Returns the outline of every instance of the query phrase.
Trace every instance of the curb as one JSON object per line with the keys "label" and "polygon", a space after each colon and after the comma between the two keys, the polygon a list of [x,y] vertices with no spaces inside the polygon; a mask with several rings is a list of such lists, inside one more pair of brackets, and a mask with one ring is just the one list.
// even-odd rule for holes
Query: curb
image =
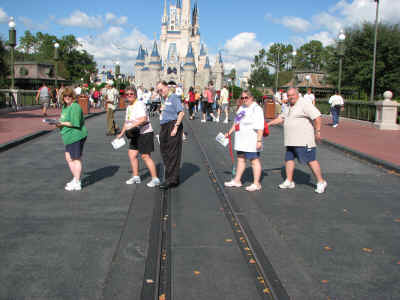
{"label": "curb", "polygon": [[325,139],[322,139],[322,143],[330,147],[332,147],[344,152],[355,156],[359,158],[375,165],[378,167],[381,167],[386,169],[390,171],[393,171],[400,174],[400,166],[392,163],[372,156],[358,151],[336,143],[329,141]]}
{"label": "curb", "polygon": [[[32,140],[39,137],[50,133],[54,131],[55,130],[43,130],[22,137],[3,144],[0,144],[0,153],[1,153],[10,149],[17,146]],[[84,116],[85,120],[89,119],[91,118],[105,113],[105,111],[101,111],[103,112],[98,112],[89,114]]]}

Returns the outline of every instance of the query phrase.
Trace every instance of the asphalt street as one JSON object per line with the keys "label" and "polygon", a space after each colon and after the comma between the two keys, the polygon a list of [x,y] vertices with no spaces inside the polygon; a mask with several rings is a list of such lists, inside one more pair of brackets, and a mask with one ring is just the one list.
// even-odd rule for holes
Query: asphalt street
{"label": "asphalt street", "polygon": [[[64,186],[71,176],[64,158],[64,147],[56,131],[0,153],[0,200],[0,299],[140,299],[143,284],[154,210],[161,196],[160,190],[147,188],[144,184],[150,180],[149,174],[141,162],[142,184],[129,186],[124,183],[130,176],[130,166],[125,148],[116,151],[110,146],[111,137],[105,137],[105,115],[86,120],[89,136],[85,146],[83,188],[81,192],[65,192]],[[280,191],[277,186],[284,178],[282,129],[274,126],[269,137],[265,139],[261,159],[263,167],[262,192],[249,193],[242,189],[225,189],[235,205],[238,214],[245,218],[291,299],[400,299],[400,206],[398,190],[400,177],[324,145],[319,146],[317,156],[328,183],[327,193],[320,195],[313,192],[315,180],[306,166],[298,165],[295,173],[296,189]],[[200,149],[194,138],[194,134],[205,149],[216,172],[218,181],[222,182],[231,179],[232,164],[228,150],[215,142],[216,134],[227,130],[227,124],[185,120],[185,128],[188,138],[184,143],[180,186],[170,192],[172,299],[261,299],[256,281],[239,249],[201,156]],[[162,170],[158,144],[153,156],[159,170]],[[252,176],[250,167],[244,174],[244,183],[249,184]],[[121,125],[123,113],[119,112],[116,118]],[[157,132],[159,127],[154,118],[151,122]]]}

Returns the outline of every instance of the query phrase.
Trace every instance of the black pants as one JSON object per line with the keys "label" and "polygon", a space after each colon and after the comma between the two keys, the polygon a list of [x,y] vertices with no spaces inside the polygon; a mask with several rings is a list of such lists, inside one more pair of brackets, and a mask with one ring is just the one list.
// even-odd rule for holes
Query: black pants
{"label": "black pants", "polygon": [[180,167],[182,152],[182,140],[183,128],[182,123],[178,128],[176,136],[171,136],[171,132],[173,129],[176,121],[171,121],[161,126],[161,130],[159,135],[160,143],[160,150],[162,158],[164,163],[165,169],[165,181],[168,183],[179,184],[180,178]]}
{"label": "black pants", "polygon": [[193,115],[193,111],[196,104],[195,102],[189,102],[189,114],[191,118]]}

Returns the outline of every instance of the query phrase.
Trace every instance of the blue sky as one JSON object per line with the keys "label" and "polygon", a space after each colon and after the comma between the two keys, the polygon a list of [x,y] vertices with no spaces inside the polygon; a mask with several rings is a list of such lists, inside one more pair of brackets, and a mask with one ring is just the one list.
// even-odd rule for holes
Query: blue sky
{"label": "blue sky", "polygon": [[[218,51],[222,50],[226,71],[234,67],[241,73],[248,70],[254,56],[262,48],[267,48],[275,42],[291,43],[297,47],[313,39],[319,40],[325,45],[333,43],[340,29],[366,20],[374,21],[376,3],[372,0],[325,0],[319,1],[305,0],[301,1],[295,0],[270,1],[264,0],[236,1],[222,1],[198,0],[200,16],[200,29],[203,41],[206,45],[212,61]],[[163,0],[131,1],[79,1],[73,0],[67,1],[17,0],[0,3],[0,35],[4,41],[8,39],[8,20],[11,15],[16,18],[18,38],[26,30],[30,30],[34,33],[40,31],[56,35],[60,37],[67,34],[73,34],[78,38],[84,49],[93,54],[99,65],[104,64],[110,67],[116,60],[121,61],[122,71],[132,73],[138,44],[143,43],[150,48],[155,32],[159,36]],[[400,23],[400,0],[381,0],[380,14],[385,22]]]}

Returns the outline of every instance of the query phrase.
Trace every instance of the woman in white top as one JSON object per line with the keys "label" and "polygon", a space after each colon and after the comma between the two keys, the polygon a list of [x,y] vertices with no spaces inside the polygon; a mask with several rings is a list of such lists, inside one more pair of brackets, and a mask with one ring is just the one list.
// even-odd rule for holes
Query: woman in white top
{"label": "woman in white top", "polygon": [[237,152],[237,165],[236,176],[230,182],[225,182],[225,186],[230,187],[242,187],[241,178],[246,167],[246,159],[250,160],[253,172],[253,182],[250,186],[246,187],[246,191],[256,191],[261,189],[260,179],[262,170],[259,155],[262,148],[262,142],[264,126],[264,116],[262,108],[255,102],[252,93],[246,90],[242,94],[241,99],[243,104],[237,111],[233,126],[225,136],[228,137],[235,131],[235,139],[234,148]]}
{"label": "woman in white top", "polygon": [[152,179],[147,185],[149,187],[154,187],[159,185],[160,181],[157,175],[155,164],[151,157],[151,154],[154,150],[154,136],[152,127],[147,114],[146,106],[142,101],[138,101],[136,89],[133,87],[128,87],[125,92],[125,95],[129,103],[126,110],[126,118],[121,132],[118,136],[119,139],[126,133],[128,138],[130,139],[130,143],[128,153],[132,169],[133,176],[125,182],[128,184],[140,183],[141,181],[139,174],[139,166],[137,156],[140,152],[142,158],[146,165],[151,175]]}

